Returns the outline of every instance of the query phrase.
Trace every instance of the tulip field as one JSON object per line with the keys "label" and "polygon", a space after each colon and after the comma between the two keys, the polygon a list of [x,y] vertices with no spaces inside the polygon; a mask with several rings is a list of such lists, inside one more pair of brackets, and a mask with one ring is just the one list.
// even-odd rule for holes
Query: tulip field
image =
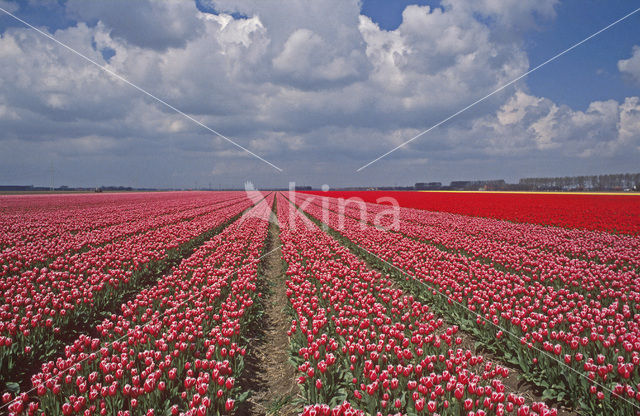
{"label": "tulip field", "polygon": [[[559,194],[546,211],[543,204],[513,206],[505,202],[492,211],[487,195],[476,209],[468,200],[458,209],[448,200],[409,204],[431,194],[406,193],[395,208],[376,194],[269,192],[185,192],[0,196],[0,415],[186,415],[263,414],[344,415],[640,415],[640,251],[640,197],[622,196],[607,206],[607,195],[588,209]],[[268,397],[255,361],[270,353],[256,334],[275,312],[286,327],[267,336],[286,339],[288,378],[276,382],[295,386],[295,397]],[[265,312],[277,291],[284,292],[282,304]],[[287,411],[275,404],[288,401]]]}
{"label": "tulip field", "polygon": [[[328,194],[336,198],[359,198],[367,202],[375,202],[382,197],[393,197],[401,207],[443,212],[473,216],[485,217],[516,222],[532,223],[570,228],[616,232],[636,235],[640,234],[640,206],[637,199],[628,194],[610,194],[604,195],[584,193],[475,192],[426,191],[422,192],[384,191],[370,191],[350,192],[332,191]],[[311,193],[328,195],[327,193],[316,191]]]}
{"label": "tulip field", "polygon": [[575,407],[591,414],[634,414],[640,401],[640,330],[638,326],[640,293],[638,284],[640,240],[637,236],[551,227],[403,208],[392,219],[388,205],[367,204],[366,209],[360,209],[357,204],[341,204],[339,199],[297,194],[297,202],[310,216],[326,223],[345,240],[363,249],[364,253],[384,268],[416,281],[424,293],[431,294],[431,305],[473,335],[484,348],[501,354],[504,360],[520,368],[526,378],[543,388],[543,397],[573,401]]}

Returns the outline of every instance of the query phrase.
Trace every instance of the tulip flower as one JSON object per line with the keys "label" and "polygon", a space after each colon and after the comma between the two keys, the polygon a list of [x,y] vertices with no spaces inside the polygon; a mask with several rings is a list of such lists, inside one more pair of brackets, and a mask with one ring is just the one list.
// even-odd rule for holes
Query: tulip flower
{"label": "tulip flower", "polygon": [[[258,260],[264,248],[270,211],[269,204],[274,199],[272,195],[247,212],[247,220],[234,222],[197,249],[153,285],[143,290],[134,299],[120,306],[121,314],[111,314],[98,325],[99,338],[82,335],[64,349],[64,355],[42,365],[41,372],[31,378],[35,386],[48,386],[39,400],[45,412],[57,413],[66,400],[74,412],[99,405],[101,414],[106,412],[106,400],[125,398],[130,408],[139,408],[145,411],[165,405],[163,396],[157,393],[169,391],[179,407],[171,410],[189,407],[199,412],[210,407],[220,409],[233,404],[240,393],[235,381],[244,365],[241,353],[230,360],[220,355],[222,345],[230,351],[241,351],[242,330],[247,324],[257,289]],[[214,400],[206,395],[210,385],[219,383],[225,390],[218,391]],[[224,319],[215,320],[212,315],[223,313]],[[61,394],[60,385],[64,385],[65,393]],[[175,392],[180,385],[185,390]],[[207,226],[214,223],[206,220]]]}

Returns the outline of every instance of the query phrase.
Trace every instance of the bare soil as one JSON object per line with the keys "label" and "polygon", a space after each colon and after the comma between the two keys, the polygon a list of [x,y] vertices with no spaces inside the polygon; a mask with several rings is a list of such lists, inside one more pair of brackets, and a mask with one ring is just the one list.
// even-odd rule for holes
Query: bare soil
{"label": "bare soil", "polygon": [[[287,333],[291,325],[291,318],[286,310],[288,303],[281,250],[278,248],[264,259],[261,281],[263,297],[264,313],[253,329],[245,373],[244,384],[254,392],[245,405],[238,409],[237,414],[256,415],[297,415],[301,410],[298,402],[299,388],[296,382],[296,369],[289,360],[290,352],[290,345]],[[280,245],[279,229],[273,217],[266,246],[267,253]]]}

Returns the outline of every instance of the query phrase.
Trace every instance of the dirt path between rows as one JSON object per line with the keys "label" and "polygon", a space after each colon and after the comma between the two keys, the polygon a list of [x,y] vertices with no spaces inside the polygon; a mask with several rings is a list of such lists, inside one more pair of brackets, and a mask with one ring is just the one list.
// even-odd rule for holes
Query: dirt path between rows
{"label": "dirt path between rows", "polygon": [[[252,335],[251,352],[245,371],[250,387],[254,393],[249,399],[244,409],[238,409],[237,414],[256,415],[298,415],[300,408],[294,402],[299,391],[296,381],[296,368],[289,362],[290,352],[289,338],[287,333],[291,325],[291,319],[285,309],[288,304],[283,266],[280,247],[264,258],[262,278],[262,289],[264,305],[264,313]],[[279,229],[275,215],[273,214],[267,238],[266,253],[280,246]]]}

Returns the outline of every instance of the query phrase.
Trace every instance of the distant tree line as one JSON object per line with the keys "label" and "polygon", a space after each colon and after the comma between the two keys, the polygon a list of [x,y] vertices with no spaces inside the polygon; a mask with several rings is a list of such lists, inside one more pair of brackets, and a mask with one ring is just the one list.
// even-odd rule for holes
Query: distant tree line
{"label": "distant tree line", "polygon": [[520,179],[519,184],[523,187],[535,190],[591,190],[595,191],[618,190],[627,190],[625,189],[638,190],[640,187],[640,173],[630,174],[632,173],[626,173],[622,174],[595,175],[591,176],[576,176],[537,178],[526,178]]}

